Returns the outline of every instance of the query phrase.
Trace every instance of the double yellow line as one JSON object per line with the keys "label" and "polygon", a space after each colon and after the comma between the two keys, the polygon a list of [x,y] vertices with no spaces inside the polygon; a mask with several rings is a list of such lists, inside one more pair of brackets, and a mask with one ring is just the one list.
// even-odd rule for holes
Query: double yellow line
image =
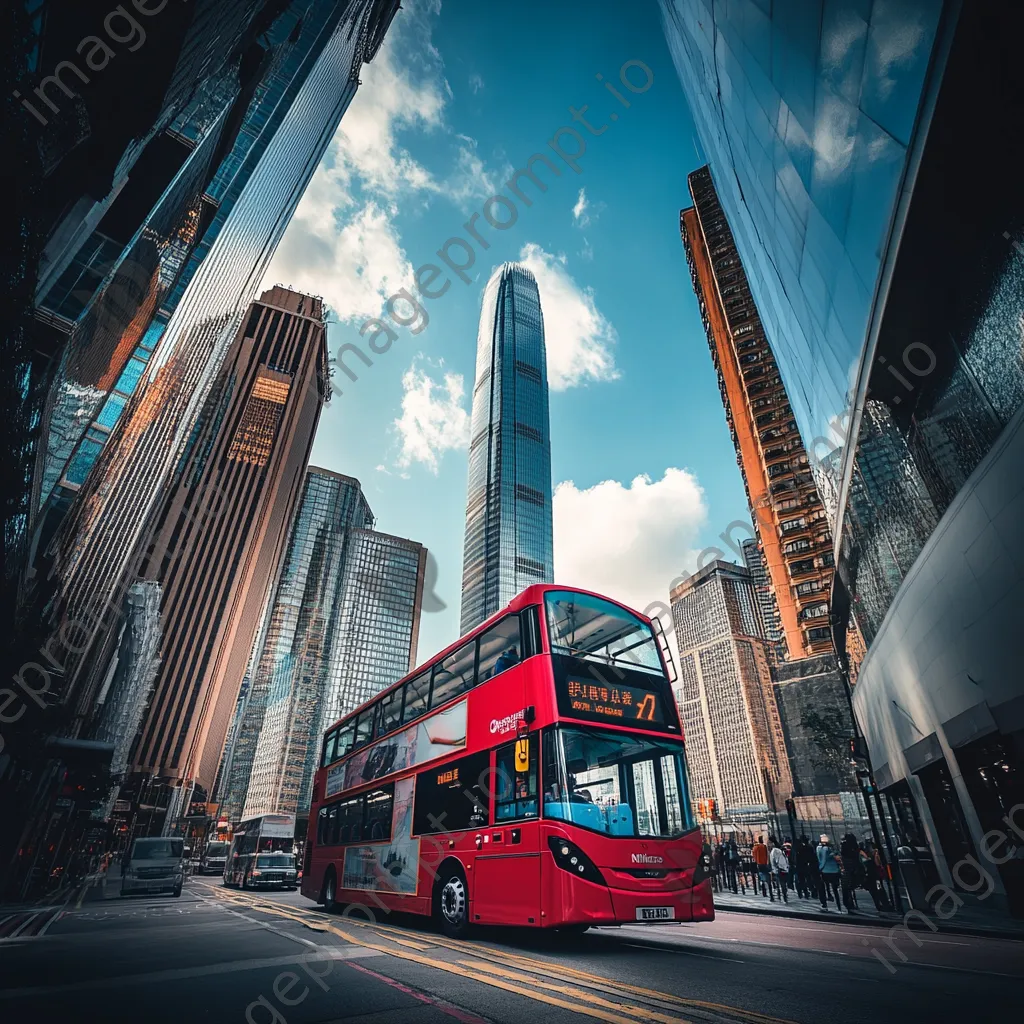
{"label": "double yellow line", "polygon": [[[333,934],[349,943],[452,974],[537,1001],[614,1024],[636,1024],[637,1020],[660,1024],[694,1024],[676,1013],[662,1012],[677,1008],[729,1018],[742,1024],[793,1024],[786,1020],[727,1005],[693,999],[612,980],[560,964],[531,958],[469,941],[457,941],[433,935],[429,944],[408,938],[408,933],[392,926],[348,920],[349,932],[320,913],[293,909],[250,895],[210,887],[211,894],[233,905],[244,905],[260,912],[302,924],[311,930]],[[437,946],[473,958],[448,962],[422,952]],[[633,998],[661,1006],[642,1006],[620,1000]],[[524,983],[523,973],[531,975]],[[370,933],[361,936],[352,932]]]}

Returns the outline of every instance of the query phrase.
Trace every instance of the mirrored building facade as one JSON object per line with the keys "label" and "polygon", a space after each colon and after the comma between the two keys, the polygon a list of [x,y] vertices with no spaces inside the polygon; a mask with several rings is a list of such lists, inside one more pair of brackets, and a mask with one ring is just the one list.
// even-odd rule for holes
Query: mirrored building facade
{"label": "mirrored building facade", "polygon": [[[162,488],[175,470],[194,435],[206,401],[229,347],[298,203],[357,88],[359,67],[376,52],[395,9],[387,0],[365,0],[344,5],[342,16],[329,22],[326,39],[256,165],[244,181],[230,214],[197,267],[160,336],[131,399],[127,402],[111,442],[105,445],[51,544],[60,594],[55,606],[64,619],[87,619],[90,625],[85,657],[77,664],[103,671],[92,647],[106,635],[118,595],[137,570],[146,534],[158,512]],[[93,687],[76,672],[64,684],[65,692],[84,690],[76,699],[87,701]]]}
{"label": "mirrored building facade", "polygon": [[222,787],[222,814],[231,821],[266,813],[293,813],[302,816],[308,811],[323,735],[332,723],[408,672],[415,665],[427,552],[420,544],[374,531],[374,520],[358,480],[313,467],[307,473],[303,496],[293,524],[273,597],[268,604],[263,637],[250,665],[250,684],[244,701],[239,705],[232,749],[226,753]]}
{"label": "mirrored building facade", "polygon": [[551,462],[546,355],[543,317],[537,284],[531,272],[520,264],[504,264],[493,273],[484,290],[479,328],[472,414],[460,630],[467,632],[509,603],[514,596],[531,584],[553,581]]}
{"label": "mirrored building facade", "polygon": [[[985,838],[1024,797],[1024,686],[1013,641],[1024,615],[1024,565],[1018,556],[1020,523],[1024,522],[1024,346],[1024,209],[1017,172],[1024,156],[1021,134],[1005,130],[1024,110],[1017,46],[1024,24],[1020,6],[985,0],[969,4],[924,0],[792,4],[662,0],[666,34],[707,157],[832,524],[836,569],[829,609],[834,645],[844,659],[852,622],[867,645],[852,700],[897,832],[933,881],[955,886],[954,865],[985,850]],[[1024,868],[1010,861],[992,868],[995,890],[985,906],[1024,916]]]}
{"label": "mirrored building facade", "polygon": [[272,599],[268,604],[262,638],[250,661],[248,688],[238,709],[227,749],[221,792],[222,813],[230,820],[241,818],[248,793],[270,813],[277,810],[293,812],[308,803],[320,711],[324,702],[328,667],[337,634],[334,612],[343,583],[348,544],[353,529],[373,527],[373,516],[357,480],[312,467],[306,473],[303,493],[293,522]]}

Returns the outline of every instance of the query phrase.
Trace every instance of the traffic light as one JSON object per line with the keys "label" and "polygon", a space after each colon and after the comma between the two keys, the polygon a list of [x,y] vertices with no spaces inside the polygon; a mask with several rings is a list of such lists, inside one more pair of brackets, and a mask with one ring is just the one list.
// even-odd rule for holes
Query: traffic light
{"label": "traffic light", "polygon": [[795,801],[792,799],[785,799],[785,808],[788,815],[794,819],[796,816],[796,810]]}

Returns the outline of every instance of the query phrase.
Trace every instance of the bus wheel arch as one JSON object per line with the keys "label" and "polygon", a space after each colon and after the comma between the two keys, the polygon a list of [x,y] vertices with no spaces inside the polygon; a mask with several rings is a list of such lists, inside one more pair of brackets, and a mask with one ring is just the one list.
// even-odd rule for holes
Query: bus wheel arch
{"label": "bus wheel arch", "polygon": [[468,873],[463,865],[457,858],[449,857],[442,862],[438,869],[433,888],[433,915],[438,925],[445,934],[453,938],[464,938],[470,927]]}

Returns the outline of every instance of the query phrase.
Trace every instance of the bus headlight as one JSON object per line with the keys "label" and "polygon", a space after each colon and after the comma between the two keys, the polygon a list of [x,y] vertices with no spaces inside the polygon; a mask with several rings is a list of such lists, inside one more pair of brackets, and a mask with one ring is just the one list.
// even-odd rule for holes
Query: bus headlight
{"label": "bus headlight", "polygon": [[600,871],[586,855],[574,844],[567,840],[556,836],[550,836],[548,842],[556,864],[560,868],[578,877],[597,884],[606,885],[605,881]]}

